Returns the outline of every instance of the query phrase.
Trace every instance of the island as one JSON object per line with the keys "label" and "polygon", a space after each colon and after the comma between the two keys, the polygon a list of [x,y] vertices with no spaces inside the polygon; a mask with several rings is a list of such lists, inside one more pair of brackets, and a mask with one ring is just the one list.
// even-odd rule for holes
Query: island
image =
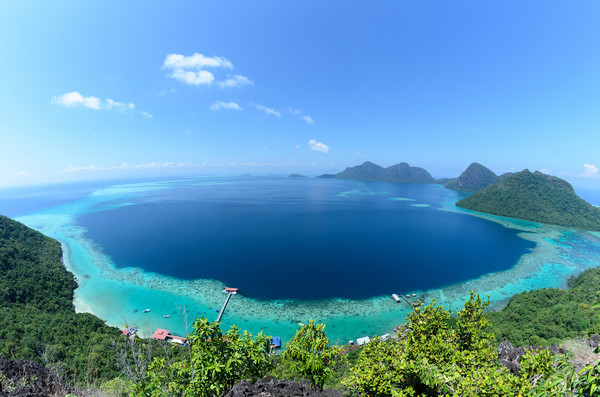
{"label": "island", "polygon": [[479,212],[542,223],[595,231],[600,231],[600,208],[595,207],[577,196],[572,186],[564,180],[554,176],[544,174],[538,171],[532,173],[526,169],[508,176],[478,192],[457,202],[456,205],[463,208]]}
{"label": "island", "polygon": [[413,183],[418,184],[437,183],[436,179],[433,178],[429,172],[422,168],[410,166],[408,163],[404,162],[385,168],[366,160],[363,164],[356,166],[347,168],[343,171],[337,174],[328,174],[319,176],[322,178],[334,178],[369,181],[376,181],[398,183]]}
{"label": "island", "polygon": [[473,162],[469,166],[458,178],[451,179],[443,185],[447,188],[453,190],[469,192],[477,192],[499,181],[501,179],[495,173],[479,163]]}

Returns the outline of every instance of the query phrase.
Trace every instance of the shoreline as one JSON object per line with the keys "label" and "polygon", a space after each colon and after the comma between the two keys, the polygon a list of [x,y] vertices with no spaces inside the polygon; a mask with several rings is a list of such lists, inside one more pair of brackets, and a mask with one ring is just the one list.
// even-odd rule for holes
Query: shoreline
{"label": "shoreline", "polygon": [[[150,336],[156,328],[165,328],[176,334],[187,334],[182,312],[188,313],[188,324],[196,317],[204,316],[210,320],[215,320],[225,298],[221,292],[225,284],[214,280],[179,280],[134,268],[117,268],[107,255],[97,249],[96,245],[85,237],[86,229],[76,224],[76,215],[89,210],[89,205],[82,201],[17,218],[22,222],[61,242],[65,266],[79,279],[73,302],[77,312],[90,312],[111,325],[121,327],[126,323],[136,325],[142,336]],[[425,304],[435,300],[437,304],[453,308],[461,305],[473,289],[483,297],[490,295],[491,308],[500,309],[515,293],[547,287],[564,287],[569,277],[592,267],[600,266],[600,234],[589,233],[552,226],[541,225],[476,213],[469,213],[520,231],[517,236],[537,243],[531,252],[524,254],[512,268],[434,290],[396,291],[405,294],[416,294]],[[272,336],[280,336],[284,341],[292,337],[298,328],[298,323],[313,319],[327,324],[328,335],[333,342],[345,343],[360,337],[390,333],[395,326],[402,323],[411,308],[404,303],[397,304],[387,295],[362,300],[334,299],[323,301],[296,301],[292,300],[260,301],[237,295],[229,303],[222,322],[225,329],[234,324],[255,334],[262,330]],[[563,239],[583,238],[596,250],[590,258],[585,258],[585,250]],[[449,202],[441,202],[439,210],[457,211]],[[118,189],[112,189],[94,197],[106,196]],[[137,189],[127,186],[129,192],[137,193]],[[574,254],[582,257],[574,262]],[[151,312],[143,313],[149,307]]]}

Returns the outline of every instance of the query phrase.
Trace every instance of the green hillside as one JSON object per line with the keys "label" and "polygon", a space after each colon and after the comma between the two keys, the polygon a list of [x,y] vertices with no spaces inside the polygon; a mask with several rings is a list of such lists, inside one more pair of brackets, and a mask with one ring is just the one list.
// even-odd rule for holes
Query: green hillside
{"label": "green hillside", "polygon": [[586,271],[577,277],[572,277],[569,281],[569,289],[547,288],[520,293],[512,297],[507,305],[501,311],[486,313],[491,323],[489,330],[495,334],[498,341],[508,340],[517,346],[530,345],[550,345],[566,339],[600,332],[600,311],[591,307],[598,297],[597,292],[600,285],[600,268],[594,268]]}
{"label": "green hillside", "polygon": [[67,271],[61,261],[62,252],[59,242],[6,217],[0,216],[0,319],[0,358],[32,359],[53,368],[63,376],[80,382],[111,379],[119,373],[112,346],[120,333],[118,329],[108,326],[101,320],[91,314],[75,313],[72,302],[73,294],[76,284],[73,275]]}
{"label": "green hillside", "polygon": [[501,179],[495,173],[479,163],[474,162],[457,178],[452,179],[445,183],[444,186],[449,189],[468,192],[477,192],[499,181]]}
{"label": "green hillside", "polygon": [[[404,162],[385,168],[368,161],[360,165],[352,167],[348,167],[343,171],[333,176],[334,178],[373,181],[378,181],[396,183],[436,183],[436,181],[429,172],[422,168],[410,166],[409,164]],[[326,174],[320,177],[327,177]]]}
{"label": "green hillside", "polygon": [[577,196],[571,185],[567,182],[559,178],[541,173],[537,171],[533,173],[526,170],[514,174],[472,195],[457,202],[456,206],[480,212],[543,223],[589,230],[600,231],[600,209],[593,206]]}

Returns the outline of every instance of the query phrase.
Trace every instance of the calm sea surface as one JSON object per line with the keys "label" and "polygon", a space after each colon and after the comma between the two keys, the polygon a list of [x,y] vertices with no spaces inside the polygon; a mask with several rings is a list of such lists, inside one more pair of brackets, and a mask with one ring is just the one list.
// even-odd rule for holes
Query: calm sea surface
{"label": "calm sea surface", "polygon": [[535,244],[518,237],[515,230],[487,220],[465,214],[440,210],[444,202],[454,202],[460,194],[436,185],[416,185],[322,179],[268,178],[249,177],[206,180],[183,180],[164,189],[144,192],[135,196],[114,194],[111,200],[116,208],[80,214],[77,223],[87,228],[87,234],[118,267],[132,266],[180,279],[215,279],[242,290],[245,296],[263,300],[286,298],[312,300],[338,297],[360,299],[383,295],[404,290],[431,289],[471,279],[483,274],[511,268]]}

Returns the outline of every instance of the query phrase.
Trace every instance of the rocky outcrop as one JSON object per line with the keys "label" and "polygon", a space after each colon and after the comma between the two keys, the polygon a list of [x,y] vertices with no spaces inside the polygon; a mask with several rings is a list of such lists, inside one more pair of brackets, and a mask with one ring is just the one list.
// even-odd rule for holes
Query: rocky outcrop
{"label": "rocky outcrop", "polygon": [[500,363],[510,370],[511,374],[518,374],[520,367],[520,363],[521,357],[528,353],[530,351],[538,352],[545,349],[549,350],[551,354],[565,354],[568,352],[564,349],[555,344],[549,347],[533,346],[514,347],[510,341],[503,341],[498,348],[498,356]]}
{"label": "rocky outcrop", "polygon": [[589,347],[598,348],[600,343],[600,335],[596,334],[595,334],[586,340],[586,343]]}
{"label": "rocky outcrop", "polygon": [[271,376],[258,380],[254,385],[247,381],[243,381],[230,390],[226,397],[247,397],[251,396],[262,397],[342,397],[341,391],[331,389],[327,389],[321,392],[313,390],[307,380],[302,380],[298,382],[287,380],[277,380]]}
{"label": "rocky outcrop", "polygon": [[59,395],[63,396],[73,391],[71,388],[63,384],[52,372],[33,361],[29,360],[13,360],[0,358],[0,397],[43,397]]}

